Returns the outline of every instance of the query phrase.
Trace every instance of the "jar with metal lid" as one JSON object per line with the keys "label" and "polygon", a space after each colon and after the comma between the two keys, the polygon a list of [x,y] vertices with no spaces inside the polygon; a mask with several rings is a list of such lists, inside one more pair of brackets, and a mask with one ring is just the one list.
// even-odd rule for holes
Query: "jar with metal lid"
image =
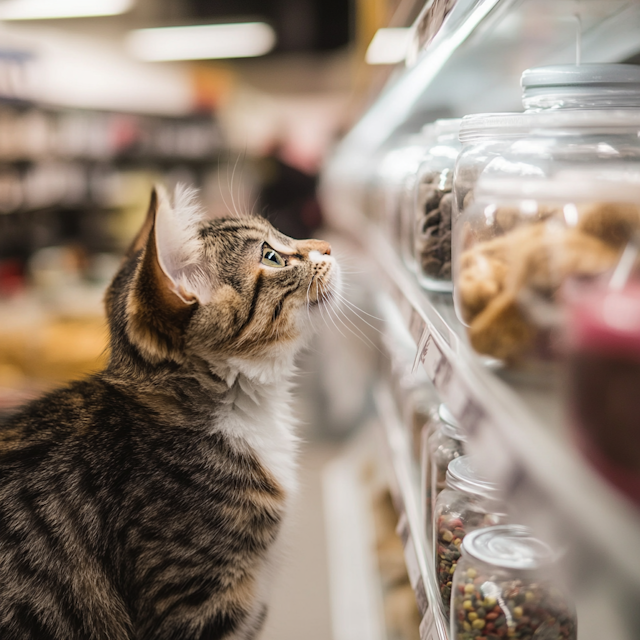
{"label": "jar with metal lid", "polygon": [[459,216],[474,199],[474,189],[481,175],[548,178],[572,165],[587,167],[605,162],[640,163],[640,67],[633,65],[559,65],[526,70],[522,77],[524,114],[479,114],[463,118],[460,133],[463,148],[457,161],[454,176],[454,227]]}
{"label": "jar with metal lid", "polygon": [[445,404],[440,404],[432,432],[427,441],[427,453],[424,494],[425,523],[428,539],[432,537],[432,525],[436,499],[440,493],[446,486],[446,476],[449,464],[454,459],[464,455],[464,444],[466,440],[466,434],[460,426]]}
{"label": "jar with metal lid", "polygon": [[503,523],[506,518],[497,485],[480,477],[470,456],[461,456],[452,460],[449,464],[446,476],[446,487],[439,495],[435,503],[433,530],[435,566],[438,585],[445,612],[448,616],[452,589],[452,583],[460,553],[460,547],[465,536],[473,530]]}
{"label": "jar with metal lid", "polygon": [[577,623],[574,609],[566,595],[554,582],[551,573],[551,567],[558,555],[547,545],[533,536],[527,527],[516,525],[501,525],[475,531],[466,536],[461,546],[461,557],[456,570],[453,582],[452,611],[450,621],[450,640],[474,640],[479,637],[494,640],[505,637],[517,640],[535,640],[542,638],[557,640],[574,640],[577,636]]}
{"label": "jar with metal lid", "polygon": [[423,130],[426,145],[425,154],[420,165],[415,182],[415,193],[405,228],[404,250],[413,256],[418,279],[422,286],[429,290],[441,292],[452,290],[451,273],[451,230],[453,173],[456,159],[461,149],[459,138],[460,119],[443,119],[426,126]]}
{"label": "jar with metal lid", "polygon": [[460,319],[466,326],[470,343],[478,353],[499,359],[509,366],[534,370],[540,365],[556,360],[565,352],[562,337],[565,328],[564,303],[567,287],[576,280],[597,280],[611,273],[632,236],[640,229],[640,174],[625,172],[625,166],[611,165],[600,169],[564,171],[549,179],[490,178],[485,176],[478,182],[475,203],[462,214],[457,224],[454,245],[455,306]]}

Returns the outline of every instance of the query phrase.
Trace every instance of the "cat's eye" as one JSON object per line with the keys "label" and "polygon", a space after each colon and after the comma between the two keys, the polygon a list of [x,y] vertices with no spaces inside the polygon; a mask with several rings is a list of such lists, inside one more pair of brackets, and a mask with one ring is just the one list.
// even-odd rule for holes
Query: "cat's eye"
{"label": "cat's eye", "polygon": [[265,265],[275,267],[282,267],[286,266],[285,260],[274,250],[266,244],[264,244],[262,252],[262,258],[261,262]]}

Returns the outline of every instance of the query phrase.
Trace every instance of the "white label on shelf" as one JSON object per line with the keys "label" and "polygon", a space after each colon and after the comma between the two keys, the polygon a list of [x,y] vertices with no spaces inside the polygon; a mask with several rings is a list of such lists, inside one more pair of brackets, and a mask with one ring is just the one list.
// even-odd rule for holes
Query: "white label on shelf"
{"label": "white label on shelf", "polygon": [[430,332],[426,324],[427,323],[422,322],[421,333],[419,337],[416,341],[417,346],[417,350],[415,358],[412,369],[412,373],[416,373],[415,372],[420,364],[424,364],[424,360],[426,345],[430,338]]}
{"label": "white label on shelf", "polygon": [[433,614],[431,611],[427,611],[423,617],[419,629],[419,634],[420,640],[430,640],[437,639],[437,635],[435,632],[435,627]]}
{"label": "white label on shelf", "polygon": [[404,547],[404,553],[408,576],[411,584],[414,589],[416,589],[418,582],[421,578],[418,562],[413,540],[410,535]]}
{"label": "white label on shelf", "polygon": [[428,609],[428,601],[425,588],[424,583],[422,576],[420,576],[414,590],[417,604],[418,608],[420,614],[423,619]]}
{"label": "white label on shelf", "polygon": [[409,539],[409,530],[408,521],[405,513],[404,512],[400,515],[396,529],[396,533],[401,540],[403,547],[405,547]]}
{"label": "white label on shelf", "polygon": [[427,328],[425,322],[419,313],[416,309],[412,307],[410,316],[409,325],[408,325],[410,333],[416,344],[420,345],[422,339]]}

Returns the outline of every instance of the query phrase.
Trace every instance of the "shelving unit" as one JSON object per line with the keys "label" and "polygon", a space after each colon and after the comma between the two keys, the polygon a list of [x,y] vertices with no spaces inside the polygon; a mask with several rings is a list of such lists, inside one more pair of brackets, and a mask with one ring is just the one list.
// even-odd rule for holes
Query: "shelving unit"
{"label": "shelving unit", "polygon": [[[519,76],[526,67],[576,61],[577,12],[581,20],[581,62],[620,62],[634,58],[640,51],[640,3],[629,0],[459,0],[455,3],[428,1],[414,25],[414,42],[408,66],[397,70],[381,95],[340,144],[323,175],[322,190],[325,207],[332,221],[354,237],[378,265],[373,277],[382,318],[399,318],[414,340],[416,367],[423,367],[444,401],[469,435],[468,451],[477,456],[482,471],[502,487],[512,521],[530,525],[536,533],[567,552],[556,569],[573,594],[577,609],[580,640],[632,640],[640,637],[637,606],[640,601],[640,516],[637,510],[600,478],[576,451],[565,415],[561,374],[551,375],[545,383],[500,370],[495,362],[477,356],[466,341],[465,329],[456,317],[451,296],[424,292],[374,221],[370,193],[372,170],[380,156],[436,118],[492,111],[521,111]],[[385,388],[378,389],[376,407],[385,432],[406,528],[409,570],[420,603],[423,584],[427,602],[421,638],[447,640],[447,628],[437,603],[433,570],[420,523],[419,481],[397,405],[399,401]],[[423,37],[429,30],[423,19],[446,7],[451,9],[432,39]]]}

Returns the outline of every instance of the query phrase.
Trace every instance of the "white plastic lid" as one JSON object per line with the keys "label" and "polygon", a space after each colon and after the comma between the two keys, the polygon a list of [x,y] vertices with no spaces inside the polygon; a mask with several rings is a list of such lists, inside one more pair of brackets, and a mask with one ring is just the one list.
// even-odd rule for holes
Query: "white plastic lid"
{"label": "white plastic lid", "polygon": [[463,556],[469,557],[495,567],[531,571],[549,565],[556,559],[556,555],[548,545],[533,536],[529,528],[521,525],[499,525],[475,530],[467,534],[462,541],[461,549]]}
{"label": "white plastic lid", "polygon": [[635,65],[615,64],[582,64],[580,65],[553,65],[528,69],[523,72],[521,79],[521,85],[523,89],[523,103],[526,110],[563,109],[626,108],[640,107],[640,67]]}
{"label": "white plastic lid", "polygon": [[462,118],[453,118],[449,119],[439,119],[431,123],[427,124],[421,129],[421,133],[426,137],[435,137],[446,134],[458,134],[462,120]]}
{"label": "white plastic lid", "polygon": [[521,84],[523,88],[538,87],[550,87],[584,85],[598,86],[621,85],[635,85],[640,87],[640,66],[623,64],[582,64],[578,65],[552,65],[528,69],[524,71],[521,77]]}
{"label": "white plastic lid", "polygon": [[464,431],[450,411],[443,402],[439,406],[438,413],[442,426],[442,432],[447,436],[451,438],[462,442],[466,441],[466,435]]}
{"label": "white plastic lid", "polygon": [[448,487],[465,493],[495,500],[499,500],[499,493],[497,485],[481,477],[478,473],[471,456],[465,455],[454,459],[449,463],[446,474],[446,483]]}

